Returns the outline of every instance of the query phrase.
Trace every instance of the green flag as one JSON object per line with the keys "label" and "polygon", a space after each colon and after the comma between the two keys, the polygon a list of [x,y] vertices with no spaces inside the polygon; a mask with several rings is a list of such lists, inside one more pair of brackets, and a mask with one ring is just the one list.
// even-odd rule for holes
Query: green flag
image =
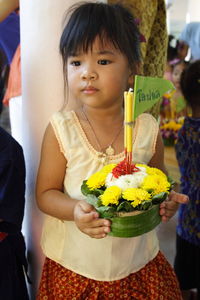
{"label": "green flag", "polygon": [[151,108],[156,102],[160,100],[163,95],[167,92],[175,88],[172,82],[168,80],[160,78],[156,78],[136,75],[135,77],[134,90],[134,98],[133,102],[134,108],[134,115],[133,117],[135,121],[136,117],[141,114],[145,111]]}

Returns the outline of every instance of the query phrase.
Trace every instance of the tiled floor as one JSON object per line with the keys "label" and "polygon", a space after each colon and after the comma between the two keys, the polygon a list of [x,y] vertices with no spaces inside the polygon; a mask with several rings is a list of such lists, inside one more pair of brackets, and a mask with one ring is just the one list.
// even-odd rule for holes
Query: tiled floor
{"label": "tiled floor", "polygon": [[[169,262],[173,265],[175,254],[175,241],[176,233],[177,213],[170,221],[166,223],[162,223],[158,226],[157,231],[160,244],[160,247],[162,251],[165,255]],[[165,164],[169,174],[177,183],[179,183],[180,176],[178,167],[177,162],[175,156],[174,148],[172,147],[165,147]],[[178,185],[177,186],[177,191],[178,189]]]}
{"label": "tiled floor", "polygon": [[176,228],[176,224],[177,216],[174,216],[169,222],[165,223],[161,223],[157,228],[157,232],[159,240],[161,250],[166,257],[169,262],[173,265],[175,254],[175,246]]}

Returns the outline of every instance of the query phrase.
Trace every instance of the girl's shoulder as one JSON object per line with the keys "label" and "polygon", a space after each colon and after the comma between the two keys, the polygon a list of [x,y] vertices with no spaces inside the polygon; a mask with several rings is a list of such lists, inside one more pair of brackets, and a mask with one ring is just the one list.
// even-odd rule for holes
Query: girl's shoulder
{"label": "girl's shoulder", "polygon": [[74,111],[59,110],[59,111],[54,112],[52,116],[51,117],[50,122],[59,121],[59,122],[61,121],[65,121],[73,119],[74,115]]}
{"label": "girl's shoulder", "polygon": [[139,123],[143,125],[144,126],[152,125],[158,127],[159,125],[158,121],[156,120],[154,116],[149,113],[143,113],[139,115],[136,119],[136,124]]}
{"label": "girl's shoulder", "polygon": [[50,122],[49,122],[53,128],[55,133],[64,134],[69,131],[69,132],[72,130],[73,124],[76,124],[76,116],[74,111],[71,111],[61,110],[54,113],[53,114],[50,119]]}

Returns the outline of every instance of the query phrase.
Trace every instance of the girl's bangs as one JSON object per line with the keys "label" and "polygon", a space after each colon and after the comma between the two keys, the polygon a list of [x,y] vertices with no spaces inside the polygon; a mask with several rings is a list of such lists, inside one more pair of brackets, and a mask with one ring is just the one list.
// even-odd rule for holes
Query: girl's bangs
{"label": "girl's bangs", "polygon": [[99,38],[100,44],[103,48],[108,42],[113,44],[116,49],[119,49],[119,46],[116,40],[116,36],[114,36],[112,32],[108,31],[104,26],[99,26],[95,28],[94,27],[92,31],[91,28],[86,27],[86,28],[80,31],[81,30],[75,30],[75,34],[69,38],[65,45],[66,52],[68,53],[67,57],[68,56],[74,55],[78,53],[87,53],[87,52],[92,50],[93,45],[97,37]]}

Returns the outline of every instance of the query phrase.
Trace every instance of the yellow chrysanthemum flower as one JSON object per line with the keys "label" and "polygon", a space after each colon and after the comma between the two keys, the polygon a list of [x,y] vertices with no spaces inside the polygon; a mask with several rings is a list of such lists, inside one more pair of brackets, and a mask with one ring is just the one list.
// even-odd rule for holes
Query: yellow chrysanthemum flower
{"label": "yellow chrysanthemum flower", "polygon": [[182,124],[178,123],[173,120],[169,121],[169,122],[162,125],[161,128],[162,129],[167,130],[171,130],[178,131],[182,126]]}
{"label": "yellow chrysanthemum flower", "polygon": [[118,205],[119,203],[119,199],[121,196],[121,189],[117,186],[110,186],[112,187],[108,187],[102,195],[98,197],[101,199],[102,203],[104,206],[108,206],[109,204],[113,204]]}
{"label": "yellow chrysanthemum flower", "polygon": [[131,203],[133,207],[135,207],[143,202],[143,201],[148,200],[150,199],[151,195],[146,191],[142,189],[138,188],[127,188],[123,193],[123,198],[129,201],[133,201]]}
{"label": "yellow chrysanthemum flower", "polygon": [[141,167],[145,168],[148,175],[155,175],[164,176],[167,180],[167,177],[165,173],[159,169],[157,168],[149,167],[148,165],[142,164],[136,164],[136,167]]}
{"label": "yellow chrysanthemum flower", "polygon": [[105,181],[107,174],[102,172],[97,172],[95,173],[89,177],[89,178],[86,183],[90,190],[94,190],[94,189],[102,187],[105,183]]}
{"label": "yellow chrysanthemum flower", "polygon": [[167,177],[165,173],[160,170],[160,169],[147,166],[146,169],[148,175],[154,175],[163,176],[167,181]]}
{"label": "yellow chrysanthemum flower", "polygon": [[161,176],[154,174],[156,175],[149,175],[145,177],[143,182],[141,186],[141,188],[148,191],[149,190],[153,190],[152,194],[153,196],[162,192],[168,192],[170,188],[170,184],[167,179],[167,177]]}
{"label": "yellow chrysanthemum flower", "polygon": [[105,166],[99,171],[107,174],[109,174],[113,169],[114,167],[115,169],[116,165],[117,164],[110,164]]}

